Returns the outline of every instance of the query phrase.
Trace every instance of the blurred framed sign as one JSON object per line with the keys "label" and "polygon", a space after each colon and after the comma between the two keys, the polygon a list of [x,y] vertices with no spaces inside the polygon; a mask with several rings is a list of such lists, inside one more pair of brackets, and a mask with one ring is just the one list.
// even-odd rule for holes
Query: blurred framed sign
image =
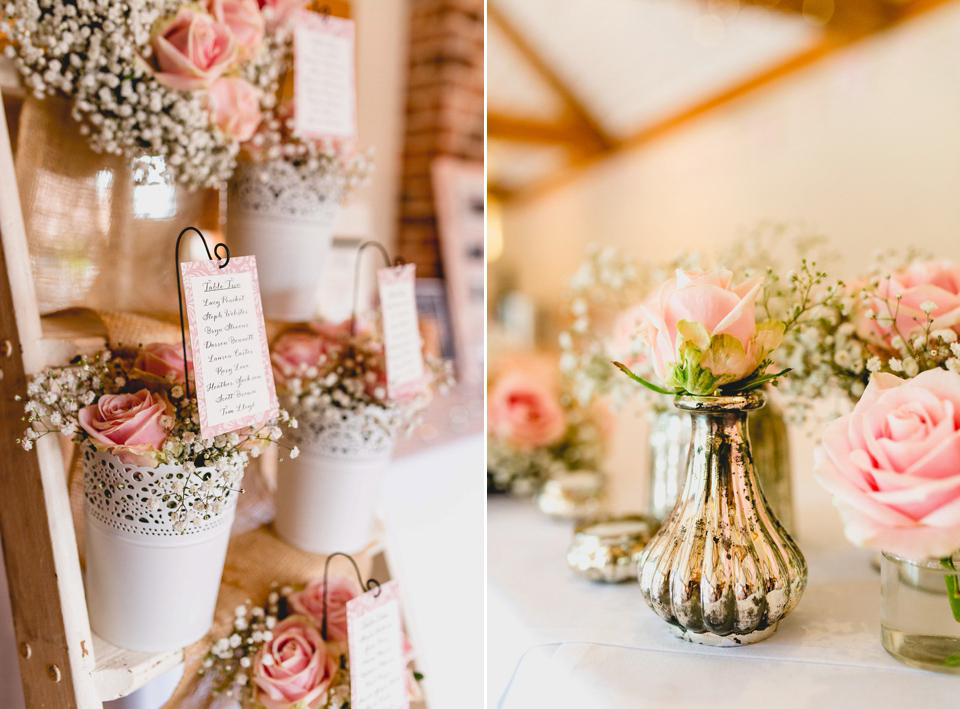
{"label": "blurred framed sign", "polygon": [[440,244],[456,353],[456,368],[458,380],[467,383],[482,383],[484,374],[484,347],[485,283],[484,247],[485,205],[486,187],[482,163],[465,161],[445,156],[434,160],[431,167]]}

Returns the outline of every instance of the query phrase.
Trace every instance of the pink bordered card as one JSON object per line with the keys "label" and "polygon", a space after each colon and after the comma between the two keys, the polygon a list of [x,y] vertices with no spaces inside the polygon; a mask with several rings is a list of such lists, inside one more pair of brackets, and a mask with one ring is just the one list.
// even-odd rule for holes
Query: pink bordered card
{"label": "pink bordered card", "polygon": [[383,326],[388,395],[390,399],[399,400],[414,394],[423,386],[424,370],[419,323],[415,292],[415,264],[407,264],[378,270],[377,274]]}
{"label": "pink bordered card", "polygon": [[278,414],[278,405],[261,302],[255,256],[232,257],[222,270],[215,260],[180,263],[192,350],[201,435],[207,439],[248,426],[256,427]]}
{"label": "pink bordered card", "polygon": [[390,581],[347,602],[346,606],[351,694],[351,709],[408,709],[409,705],[399,588],[397,581]]}
{"label": "pink bordered card", "polygon": [[355,26],[352,20],[301,10],[294,17],[294,132],[302,138],[318,140],[326,139],[353,140],[357,133],[355,63]]}

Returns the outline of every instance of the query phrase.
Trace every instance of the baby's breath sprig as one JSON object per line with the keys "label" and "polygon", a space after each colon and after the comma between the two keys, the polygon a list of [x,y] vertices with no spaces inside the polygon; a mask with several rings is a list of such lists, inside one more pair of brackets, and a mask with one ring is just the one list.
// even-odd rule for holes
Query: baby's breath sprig
{"label": "baby's breath sprig", "polygon": [[453,383],[452,363],[429,355],[424,356],[426,376],[422,386],[410,396],[401,400],[390,399],[386,383],[386,361],[382,339],[373,332],[364,332],[354,335],[346,332],[330,336],[329,346],[316,364],[303,364],[277,377],[279,398],[294,419],[294,429],[301,423],[309,426],[336,419],[345,411],[359,414],[369,426],[382,428],[389,433],[409,434],[421,421],[435,388],[441,394],[446,394]]}

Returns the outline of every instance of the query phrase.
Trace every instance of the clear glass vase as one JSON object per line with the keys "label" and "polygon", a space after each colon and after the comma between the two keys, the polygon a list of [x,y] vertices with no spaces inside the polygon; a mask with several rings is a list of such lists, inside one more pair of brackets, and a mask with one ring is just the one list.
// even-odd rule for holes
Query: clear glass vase
{"label": "clear glass vase", "polygon": [[881,563],[881,623],[883,648],[895,658],[910,666],[943,673],[960,674],[960,597],[958,593],[958,573],[956,568],[960,568],[960,551],[953,556],[954,568],[948,568],[938,559],[914,560],[883,552]]}

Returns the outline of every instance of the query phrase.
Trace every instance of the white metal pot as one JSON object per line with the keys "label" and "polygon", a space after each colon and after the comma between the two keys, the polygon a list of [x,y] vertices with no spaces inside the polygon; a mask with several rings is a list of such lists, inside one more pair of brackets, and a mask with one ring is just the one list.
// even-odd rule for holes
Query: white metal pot
{"label": "white metal pot", "polygon": [[275,529],[283,539],[303,550],[324,554],[339,552],[352,553],[363,549],[369,542],[382,475],[389,463],[396,439],[394,427],[374,416],[344,412],[331,419],[309,423],[301,420],[301,428],[291,432],[301,454],[293,460],[287,456],[278,466]]}
{"label": "white metal pot", "polygon": [[83,453],[86,536],[85,588],[92,631],[114,645],[142,652],[163,652],[182,648],[202,638],[211,627],[238,494],[231,493],[222,512],[188,528],[182,533],[175,531],[167,509],[152,511],[146,503],[159,494],[157,482],[166,474],[180,470],[180,466],[164,464],[154,468],[125,464],[116,456],[87,447]]}
{"label": "white metal pot", "polygon": [[226,231],[231,252],[235,256],[256,255],[263,310],[265,317],[289,321],[308,320],[316,314],[319,280],[326,255],[330,248],[338,205],[323,180],[312,177],[304,177],[292,166],[282,160],[264,164],[240,163],[228,186],[227,217]]}

